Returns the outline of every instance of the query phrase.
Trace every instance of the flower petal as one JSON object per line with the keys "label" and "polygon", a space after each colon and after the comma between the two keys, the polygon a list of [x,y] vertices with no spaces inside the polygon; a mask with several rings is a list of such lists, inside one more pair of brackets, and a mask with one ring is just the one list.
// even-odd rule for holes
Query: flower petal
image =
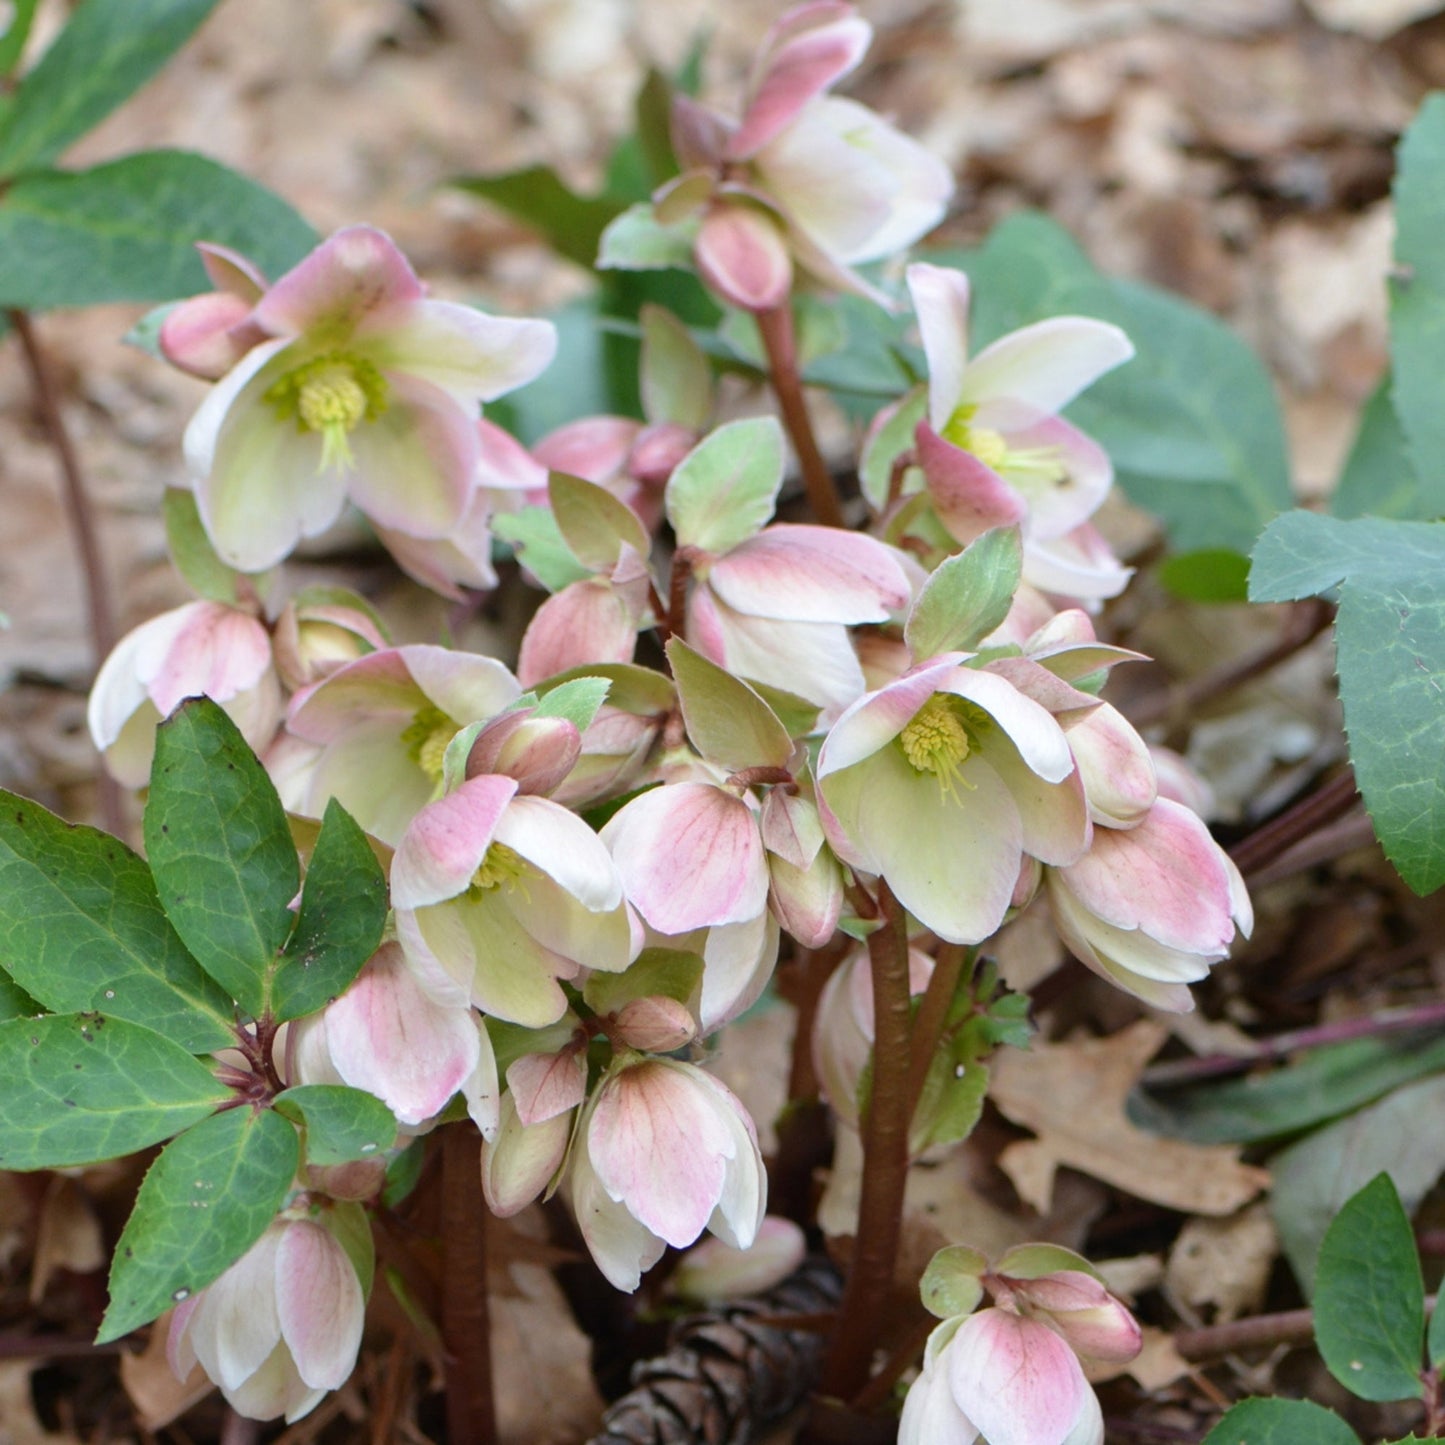
{"label": "flower petal", "polygon": [[999,474],[972,454],[944,440],[930,426],[920,423],[916,431],[919,460],[937,516],[950,535],[965,546],[993,528],[1025,525],[1028,513],[1027,503]]}
{"label": "flower petal", "polygon": [[637,1289],[642,1274],[660,1259],[666,1247],[666,1243],[634,1217],[625,1206],[609,1197],[583,1149],[575,1150],[570,1172],[569,1191],[574,1215],[587,1246],[602,1273],[615,1288],[629,1292]]}
{"label": "flower petal", "polygon": [[730,304],[752,312],[769,310],[784,302],[792,283],[792,264],[783,234],[772,217],[753,205],[718,203],[709,208],[695,241],[695,261],[702,280]]}
{"label": "flower petal", "polygon": [[920,331],[927,364],[930,427],[941,433],[961,401],[968,351],[969,278],[961,271],[917,262],[906,269],[906,279]]}
{"label": "flower petal", "polygon": [[1025,403],[1042,413],[1055,414],[1096,379],[1134,356],[1134,347],[1124,332],[1114,325],[1082,316],[1054,317],[1013,331],[982,350],[968,367],[960,400],[977,406],[996,398],[1008,398]]}
{"label": "flower petal", "polygon": [[204,1291],[188,1325],[192,1349],[209,1377],[229,1392],[258,1370],[281,1339],[282,1331],[277,1309],[274,1263],[285,1226],[273,1223],[247,1252]]}
{"label": "flower petal", "polygon": [[627,602],[606,579],[588,578],[570,584],[544,602],[533,615],[523,636],[518,662],[518,679],[527,687],[574,667],[605,662],[631,662],[637,643],[637,619]]}
{"label": "flower petal", "polygon": [[322,347],[348,341],[362,320],[379,311],[388,311],[421,301],[425,291],[406,259],[388,236],[373,227],[356,225],[337,231],[270,287],[256,306],[255,320],[273,334],[295,336],[305,333]]}
{"label": "flower petal", "polygon": [[365,1304],[359,1279],[343,1247],[325,1227],[309,1220],[297,1220],[285,1228],[276,1255],[276,1296],[282,1334],[291,1352],[301,1379],[311,1388],[336,1389],[345,1384],[355,1366],[363,1331]]}
{"label": "flower petal", "polygon": [[483,774],[466,781],[455,791],[428,804],[416,815],[399,844],[391,869],[391,894],[393,906],[413,910],[454,898],[468,889],[492,842],[501,818],[517,791],[516,780],[501,775]]}

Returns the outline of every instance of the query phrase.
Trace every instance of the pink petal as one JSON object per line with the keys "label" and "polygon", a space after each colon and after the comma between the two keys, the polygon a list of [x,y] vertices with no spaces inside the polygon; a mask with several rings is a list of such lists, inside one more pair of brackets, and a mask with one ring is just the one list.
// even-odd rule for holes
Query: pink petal
{"label": "pink petal", "polygon": [[336,1389],[344,1385],[354,1369],[362,1335],[365,1307],[359,1279],[344,1249],[323,1225],[301,1219],[285,1228],[276,1256],[277,1307],[283,1334],[302,1380],[313,1388]]}
{"label": "pink petal", "polygon": [[[1006,479],[1025,496],[1029,510],[1029,534],[1034,539],[1050,539],[1064,535],[1088,520],[1105,500],[1113,483],[1113,468],[1107,453],[1089,437],[1058,417],[1041,417],[1027,425],[1006,430],[1005,439],[1011,451],[1042,449],[1053,451],[1066,472],[1062,481],[1038,481],[1024,473],[1014,473],[1006,460],[1002,469]],[[989,426],[981,408],[974,420],[979,426]]]}
{"label": "pink petal", "polygon": [[620,907],[623,893],[622,883],[609,850],[597,833],[576,814],[546,798],[525,795],[515,797],[497,824],[496,840],[506,845],[560,886],[590,913],[610,912]]}
{"label": "pink petal", "polygon": [[1083,523],[1065,536],[1044,540],[1025,539],[1023,577],[1031,585],[1060,597],[1097,601],[1117,596],[1123,591],[1134,571],[1121,564],[1099,532],[1090,523]]}
{"label": "pink petal", "polygon": [[1103,1284],[1082,1272],[1065,1270],[1018,1283],[1015,1291],[1037,1308],[1049,1312],[1048,1322],[1083,1360],[1121,1365],[1137,1357],[1143,1344],[1140,1327],[1126,1307],[1109,1293]]}
{"label": "pink petal", "polygon": [[791,12],[774,29],[765,45],[764,68],[754,85],[752,98],[726,150],[728,160],[747,160],[793,122],[808,103],[857,66],[872,40],[872,27],[853,12],[851,6],[826,3]]}
{"label": "pink petal", "polygon": [[505,665],[493,658],[458,651],[438,645],[412,644],[399,649],[413,677],[425,697],[451,718],[463,723],[488,719],[505,709],[517,698],[521,690],[517,681]]}
{"label": "pink petal", "polygon": [[954,657],[946,657],[918,667],[881,689],[855,701],[833,726],[824,742],[817,766],[817,777],[821,781],[830,774],[850,767],[875,753],[899,734],[911,719],[959,665]]}
{"label": "pink petal", "polygon": [[961,399],[968,349],[969,280],[961,271],[916,262],[907,268],[906,278],[921,334],[928,369],[929,423],[935,431],[943,431]]}
{"label": "pink petal", "polygon": [[1124,716],[1105,702],[1069,728],[1066,735],[1080,771],[1094,822],[1110,827],[1127,829],[1140,821],[1150,811],[1157,794],[1155,770],[1148,746]]}
{"label": "pink petal", "polygon": [[660,1259],[666,1247],[665,1242],[634,1217],[625,1206],[611,1199],[589,1161],[585,1147],[574,1151],[569,1180],[572,1209],[587,1246],[602,1273],[615,1288],[626,1291],[637,1290],[642,1274]]}
{"label": "pink petal", "polygon": [[196,376],[211,380],[221,377],[244,356],[250,345],[238,342],[230,333],[251,315],[252,303],[237,296],[218,291],[200,295],[178,303],[166,316],[161,325],[157,340],[162,355],[174,365]]}
{"label": "pink petal", "polygon": [[492,565],[491,498],[487,492],[478,487],[463,518],[445,537],[423,538],[409,536],[402,532],[376,524],[377,535],[402,570],[422,585],[454,600],[462,600],[465,595],[462,589],[490,590],[496,587],[498,579]]}
{"label": "pink petal", "polygon": [[1085,317],[1054,317],[1009,333],[981,351],[969,366],[960,400],[977,406],[996,398],[1008,398],[1028,404],[1042,413],[1056,413],[1096,379],[1134,356],[1134,347],[1117,326]]}
{"label": "pink petal", "polygon": [[395,907],[414,909],[452,899],[467,888],[485,856],[502,815],[518,788],[514,780],[497,775],[482,775],[464,782],[457,790],[429,804],[419,812],[407,830],[393,860],[391,875],[392,902]]}
{"label": "pink petal", "polygon": [[1062,730],[1049,712],[1002,677],[984,670],[959,666],[939,680],[939,689],[963,698],[984,710],[1002,729],[1017,749],[1025,765],[1047,783],[1060,783],[1074,771],[1074,762]]}
{"label": "pink petal", "polygon": [[523,446],[500,427],[484,418],[476,423],[480,442],[480,453],[478,461],[478,483],[483,488],[512,492],[536,492],[541,494],[540,500],[544,502],[548,478],[546,467],[539,464]]}
{"label": "pink petal", "polygon": [[544,602],[533,616],[522,639],[518,663],[518,678],[525,688],[574,667],[605,662],[630,663],[636,648],[638,620],[628,604],[606,580],[593,578],[572,583]]}
{"label": "pink petal", "polygon": [[712,1033],[743,1013],[757,1001],[774,973],[780,945],[779,926],[769,910],[764,909],[758,917],[741,922],[709,928],[705,932],[701,949],[704,961],[703,987],[699,1003],[699,1021],[704,1034]]}
{"label": "pink petal", "polygon": [[610,820],[600,835],[613,853],[628,898],[645,920],[660,932],[675,934],[706,926],[744,921],[755,917],[765,909],[768,883],[765,855],[756,819],[742,800],[708,783],[680,783],[655,788],[630,802]]}
{"label": "pink petal", "polygon": [[506,1079],[516,1106],[518,1118],[523,1125],[532,1126],[560,1115],[582,1103],[587,1094],[587,1070],[585,1050],[573,1049],[548,1054],[534,1053],[521,1056],[507,1068]]}
{"label": "pink petal", "polygon": [[480,1045],[469,1008],[445,1007],[433,1001],[417,983],[398,944],[389,942],[380,949],[350,988],[325,1011],[326,1039],[331,1060],[346,1083],[380,1097],[403,1124],[417,1125],[439,1113],[477,1067]]}
{"label": "pink petal", "polygon": [[920,423],[916,433],[919,459],[938,518],[953,538],[966,545],[987,531],[998,527],[1022,526],[1027,518],[1027,506],[1023,498],[1000,475],[970,453],[944,440],[926,424]]}
{"label": "pink petal", "polygon": [[253,305],[266,290],[265,276],[253,262],[235,250],[215,243],[197,242],[195,246],[207,275],[218,292],[231,294]]}
{"label": "pink petal", "polygon": [[787,620],[852,624],[883,621],[907,604],[910,594],[908,579],[889,548],[869,536],[823,526],[775,524],[739,545],[713,564],[708,581],[718,596],[736,611]]}
{"label": "pink petal", "polygon": [[792,282],[792,267],[785,240],[775,221],[756,208],[738,204],[716,204],[709,209],[695,242],[695,260],[702,280],[728,303],[749,311],[765,311],[779,306],[787,298]]}
{"label": "pink petal", "polygon": [[256,320],[275,335],[323,334],[331,344],[345,343],[365,318],[378,311],[396,309],[421,300],[425,292],[408,262],[388,236],[369,226],[352,226],[338,231],[271,286],[256,307]]}
{"label": "pink petal", "polygon": [[222,603],[200,600],[179,608],[185,620],[168,642],[152,634],[141,641],[136,660],[136,671],[160,713],[167,716],[183,698],[204,695],[225,704],[239,693],[255,686],[271,665],[270,636],[258,619]]}
{"label": "pink petal", "polygon": [[634,442],[642,428],[642,423],[628,418],[611,416],[595,416],[572,422],[550,433],[535,444],[532,455],[542,466],[600,484],[616,476],[623,470]]}

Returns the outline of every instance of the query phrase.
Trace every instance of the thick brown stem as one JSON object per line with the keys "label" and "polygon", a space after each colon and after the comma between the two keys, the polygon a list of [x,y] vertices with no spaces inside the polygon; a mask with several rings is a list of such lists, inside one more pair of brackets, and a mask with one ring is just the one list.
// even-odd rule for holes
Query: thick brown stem
{"label": "thick brown stem", "polygon": [[1335,820],[1355,804],[1357,787],[1352,770],[1346,769],[1280,814],[1252,832],[1231,850],[1231,858],[1245,875],[1255,873],[1314,831]]}
{"label": "thick brown stem", "polygon": [[781,417],[798,459],[809,504],[815,518],[825,525],[841,527],[846,525],[835,486],[817,443],[803,393],[797,362],[796,340],[791,309],[787,302],[778,307],[755,315],[768,360],[770,382],[778,402]]}
{"label": "thick brown stem", "polygon": [[824,1396],[849,1399],[865,1385],[881,1318],[885,1315],[893,1283],[908,1166],[910,997],[906,914],[882,879],[877,893],[884,924],[868,937],[875,1019],[871,1098],[863,1132],[864,1161],[861,1199],[854,1256],[840,1309],[838,1327],[825,1362],[820,1389]]}
{"label": "thick brown stem", "polygon": [[260,1438],[261,1425],[259,1421],[243,1416],[231,1408],[227,1413],[221,1435],[221,1445],[256,1445]]}
{"label": "thick brown stem", "polygon": [[[1195,1329],[1176,1331],[1173,1337],[1175,1348],[1182,1357],[1191,1362],[1202,1362],[1244,1349],[1311,1342],[1314,1334],[1312,1310],[1300,1309],[1291,1311],[1262,1315]],[[1424,1301],[1427,1317],[1435,1309],[1436,1297],[1432,1295]]]}
{"label": "thick brown stem", "polygon": [[[92,513],[78,459],[64,423],[51,373],[28,312],[14,308],[5,313],[20,345],[37,410],[61,470],[62,498],[72,539],[81,564],[95,667],[99,668],[115,644],[117,634]],[[124,830],[124,818],[118,787],[103,767],[96,778],[101,817],[106,829],[117,836]]]}
{"label": "thick brown stem", "polygon": [[486,1239],[487,1213],[480,1186],[480,1136],[468,1121],[448,1126],[443,1132],[442,1237],[444,1259],[442,1329],[446,1352],[446,1401],[449,1445],[497,1445],[489,1324]]}

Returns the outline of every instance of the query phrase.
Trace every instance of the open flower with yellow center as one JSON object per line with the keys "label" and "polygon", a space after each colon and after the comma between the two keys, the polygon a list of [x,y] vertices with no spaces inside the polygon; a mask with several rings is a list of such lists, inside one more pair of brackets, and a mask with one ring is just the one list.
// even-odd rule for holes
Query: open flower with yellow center
{"label": "open flower with yellow center", "polygon": [[404,834],[392,865],[391,886],[399,939],[424,988],[441,1003],[473,1004],[489,1016],[537,1028],[561,1019],[568,1003],[559,982],[575,978],[583,968],[619,972],[635,958],[642,941],[624,900],[622,880],[605,845],[582,819],[549,799],[519,792],[514,778],[482,773],[422,809]]}
{"label": "open flower with yellow center", "polygon": [[1048,711],[1002,676],[967,666],[964,654],[948,654],[920,665],[848,707],[825,739],[817,765],[820,808],[829,840],[840,857],[854,868],[884,878],[896,896],[921,924],[953,943],[976,944],[995,932],[1009,907],[1025,854],[1047,862],[1074,862],[1086,849],[1092,831],[1082,784],[1062,728]]}
{"label": "open flower with yellow center", "polygon": [[1133,347],[1119,327],[1083,316],[1054,317],[1010,333],[968,358],[969,282],[962,272],[921,263],[908,267],[907,276],[928,364],[927,419],[918,429],[918,454],[939,521],[964,546],[992,527],[1020,525],[1024,534],[1024,579],[1051,594],[1091,600],[1117,595],[1131,574],[1115,560],[1089,521],[1112,486],[1112,466],[1102,448],[1056,414],[1091,383],[1133,355]]}
{"label": "open flower with yellow center", "polygon": [[464,306],[426,299],[423,287],[398,249],[383,232],[360,225],[339,231],[262,293],[242,322],[230,331],[251,343],[198,410],[186,432],[185,447],[202,518],[216,550],[227,563],[246,571],[260,571],[281,561],[299,541],[331,527],[348,499],[387,532],[424,540],[448,537],[464,519],[477,486],[479,405],[531,380],[551,361],[556,333],[548,322],[494,318]]}
{"label": "open flower with yellow center", "polygon": [[468,724],[489,719],[504,711],[522,691],[515,677],[497,660],[435,646],[421,644],[380,649],[346,664],[293,698],[284,736],[266,757],[267,766],[289,811],[320,818],[329,799],[336,798],[369,833],[395,846],[418,811],[441,793],[443,759],[448,743]]}

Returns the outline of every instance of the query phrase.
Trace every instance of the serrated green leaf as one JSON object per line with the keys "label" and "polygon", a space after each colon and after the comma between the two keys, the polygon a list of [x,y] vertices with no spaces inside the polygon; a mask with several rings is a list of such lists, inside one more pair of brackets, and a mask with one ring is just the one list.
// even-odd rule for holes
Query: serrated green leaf
{"label": "serrated green leaf", "polygon": [[387,1106],[378,1098],[365,1091],[341,1085],[306,1085],[289,1089],[276,1098],[274,1107],[284,1116],[305,1127],[304,1154],[307,1163],[320,1166],[341,1164],[379,1156],[395,1144],[398,1124]]}
{"label": "serrated green leaf", "polygon": [[32,70],[23,78],[0,132],[0,176],[11,176],[43,166],[91,129],[147,81],[187,41],[214,8],[218,0],[85,0]]}
{"label": "serrated green leaf", "polygon": [[1182,553],[1166,558],[1159,566],[1157,574],[1162,585],[1175,596],[1185,600],[1210,603],[1242,602],[1246,600],[1249,569],[1248,558],[1237,552],[1226,549],[1206,549]]}
{"label": "serrated green leaf", "polygon": [[240,574],[219,558],[201,520],[194,493],[188,489],[167,487],[163,501],[163,513],[168,549],[174,564],[187,584],[201,597],[232,605],[238,601]]}
{"label": "serrated green leaf", "polygon": [[1390,342],[1393,376],[1391,395],[1415,475],[1417,495],[1410,515],[1435,518],[1445,512],[1445,482],[1438,463],[1445,440],[1445,416],[1439,404],[1439,379],[1445,366],[1445,257],[1438,242],[1445,223],[1445,93],[1427,97],[1399,146],[1393,193],[1396,236],[1395,259],[1400,278],[1391,285]]}
{"label": "serrated green leaf", "polygon": [[1402,1085],[1445,1068],[1445,1037],[1430,1038],[1422,1034],[1404,1034],[1389,1038],[1352,1040],[1311,1050],[1285,1067],[1219,1082],[1150,1093],[1135,1090],[1128,1102],[1129,1118],[1149,1132],[1202,1144],[1251,1143],[1291,1134],[1341,1116],[1370,1103]]}
{"label": "serrated green leaf", "polygon": [[653,424],[672,423],[698,432],[706,426],[713,409],[712,371],[708,359],[688,329],[671,311],[649,302],[640,310],[641,340],[641,392],[646,419]]}
{"label": "serrated green leaf", "polygon": [[687,645],[676,636],[668,641],[666,649],[689,737],[703,757],[734,772],[757,766],[782,767],[788,762],[794,746],[787,729],[755,690]]}
{"label": "serrated green leaf", "polygon": [[1407,450],[1406,440],[1391,397],[1391,380],[1387,375],[1366,403],[1347,461],[1329,503],[1332,514],[1344,519],[1365,515],[1410,519],[1427,519],[1430,515]]}
{"label": "serrated green leaf", "polygon": [[257,1241],[274,1218],[292,1184],[299,1161],[299,1143],[294,1126],[272,1110],[241,1107],[215,1115],[182,1134],[162,1151],[142,1182],[133,1211],[118,1241],[110,1274],[110,1305],[103,1319],[96,1343],[118,1339],[213,1282]]}
{"label": "serrated green leaf", "polygon": [[308,865],[293,933],[268,974],[266,1001],[278,1022],[313,1013],[344,992],[380,944],[388,907],[387,881],[364,832],[334,798],[327,802],[320,833]]}
{"label": "serrated green leaf", "polygon": [[149,302],[197,293],[211,288],[193,244],[200,239],[227,245],[250,257],[270,275],[286,270],[316,245],[315,234],[284,201],[254,182],[205,157],[178,151],[140,152],[81,173],[39,172],[21,177],[0,196],[0,305],[40,310],[116,301]]}
{"label": "serrated green leaf", "polygon": [[224,710],[207,698],[186,700],[158,730],[144,830],[147,852],[163,907],[180,937],[203,968],[250,1013],[258,1016],[265,1006],[267,976],[295,921],[288,906],[300,886],[299,865],[284,810],[268,775]]}
{"label": "serrated green leaf", "polygon": [[0,1152],[0,1169],[25,1170],[89,1164],[134,1153],[197,1123],[232,1096],[213,1074],[181,1046],[138,1024],[94,1013],[13,1020],[0,1026]]}
{"label": "serrated green leaf", "polygon": [[1363,518],[1345,521],[1296,510],[1274,521],[1260,539],[1251,562],[1250,597],[1256,601],[1292,600],[1340,588],[1336,641],[1340,691],[1354,772],[1383,849],[1409,886],[1422,895],[1445,883],[1445,638],[1445,524]]}
{"label": "serrated green leaf", "polygon": [[590,270],[597,255],[599,242],[606,227],[624,209],[620,203],[606,197],[586,197],[572,190],[551,167],[539,164],[497,175],[459,177],[450,183],[453,188],[476,196],[501,209],[539,233],[558,254]]}
{"label": "serrated green leaf", "polygon": [[997,528],[984,533],[959,554],[948,558],[933,571],[916,599],[905,626],[905,638],[915,658],[923,660],[954,650],[970,650],[1005,619],[1020,581],[1022,565],[1022,538],[1017,528]]}
{"label": "serrated green leaf", "polygon": [[675,467],[665,489],[665,507],[680,546],[691,546],[716,554],[724,553],[757,533],[772,516],[784,469],[783,429],[774,417],[759,417],[730,422],[714,430]]}
{"label": "serrated green leaf", "polygon": [[233,1011],[230,1001],[193,960],[162,909],[148,866],[117,839],[92,828],[67,824],[37,804],[0,791],[0,965],[20,987],[53,1013],[76,1013],[95,1010],[154,1029],[190,1052],[210,1051],[232,1042]]}
{"label": "serrated green leaf", "polygon": [[1370,1401],[1404,1400],[1418,1396],[1421,1388],[1422,1345],[1425,1327],[1423,1279],[1411,1225],[1389,1174],[1380,1173],[1344,1205],[1326,1233],[1319,1255],[1314,1294],[1314,1322],[1317,1345],[1331,1374],[1353,1394]]}
{"label": "serrated green leaf", "polygon": [[976,1249],[959,1245],[946,1247],[933,1255],[920,1281],[920,1295],[924,1308],[940,1320],[970,1314],[984,1294],[980,1276],[989,1269],[987,1258]]}
{"label": "serrated green leaf", "polygon": [[559,684],[546,692],[536,705],[534,716],[561,718],[570,722],[581,732],[590,726],[613,684],[607,677],[585,675]]}
{"label": "serrated green leaf", "polygon": [[549,477],[548,492],[553,515],[562,538],[571,554],[591,572],[605,572],[616,566],[623,546],[630,547],[645,560],[651,550],[651,538],[639,518],[621,499],[595,483],[561,472],[552,472]]}
{"label": "serrated green leaf", "polygon": [[1203,1445],[1360,1445],[1358,1436],[1338,1415],[1312,1402],[1279,1398],[1253,1398],[1232,1407],[1203,1441]]}
{"label": "serrated green leaf", "polygon": [[535,577],[538,583],[550,592],[558,592],[571,583],[589,577],[592,573],[575,558],[561,534],[556,518],[549,507],[527,506],[513,512],[500,513],[493,520],[494,534],[511,545],[523,567]]}

